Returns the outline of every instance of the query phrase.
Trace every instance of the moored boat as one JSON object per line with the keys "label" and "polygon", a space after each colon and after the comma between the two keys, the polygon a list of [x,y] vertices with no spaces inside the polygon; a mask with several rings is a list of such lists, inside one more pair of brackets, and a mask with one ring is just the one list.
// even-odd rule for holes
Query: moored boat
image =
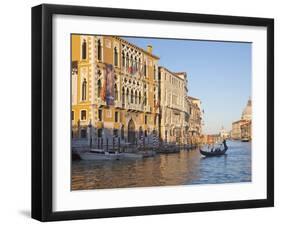
{"label": "moored boat", "polygon": [[79,152],[78,154],[82,160],[118,160],[122,158],[122,157],[121,153],[117,152],[110,152],[104,151],[101,149],[91,149],[90,151],[84,152]]}
{"label": "moored boat", "polygon": [[139,159],[143,158],[143,154],[141,153],[126,152],[121,153],[119,154],[121,155],[123,159]]}
{"label": "moored boat", "polygon": [[249,142],[251,140],[247,137],[245,137],[240,140],[243,142]]}

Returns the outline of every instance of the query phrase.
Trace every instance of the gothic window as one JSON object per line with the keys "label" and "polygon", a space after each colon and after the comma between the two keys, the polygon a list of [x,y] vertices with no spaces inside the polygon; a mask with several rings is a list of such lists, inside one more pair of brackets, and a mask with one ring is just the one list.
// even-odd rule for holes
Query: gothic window
{"label": "gothic window", "polygon": [[132,89],[131,91],[131,103],[135,102],[134,101],[134,94]]}
{"label": "gothic window", "polygon": [[85,101],[86,99],[87,84],[87,82],[85,78],[82,84],[82,101]]}
{"label": "gothic window", "polygon": [[98,53],[98,60],[102,60],[102,49],[101,42],[102,41],[98,40],[98,49],[97,47]]}
{"label": "gothic window", "polygon": [[145,115],[145,124],[147,124],[147,115]]}
{"label": "gothic window", "polygon": [[131,68],[134,68],[134,64],[133,55],[131,55]]}
{"label": "gothic window", "polygon": [[98,83],[98,97],[102,96],[101,95],[101,87],[102,89],[101,84],[101,80],[99,78]]}
{"label": "gothic window", "polygon": [[116,83],[114,86],[115,98],[114,96],[115,100],[118,100],[118,91]]}
{"label": "gothic window", "polygon": [[122,53],[122,67],[125,67],[125,54],[123,50]]}
{"label": "gothic window", "polygon": [[139,97],[138,95],[139,99],[139,104],[141,104],[141,92],[139,92]]}
{"label": "gothic window", "polygon": [[138,68],[138,64],[137,57],[135,57],[135,69],[137,72]]}
{"label": "gothic window", "polygon": [[98,112],[98,117],[99,121],[102,121],[102,109],[99,109]]}
{"label": "gothic window", "polygon": [[125,91],[123,86],[122,91],[122,104],[126,103],[125,102]]}
{"label": "gothic window", "polygon": [[115,122],[118,122],[118,112],[116,110],[115,115]]}
{"label": "gothic window", "polygon": [[86,110],[82,110],[81,113],[81,120],[86,120],[87,118],[86,114]]}
{"label": "gothic window", "polygon": [[117,66],[118,66],[118,51],[116,47],[114,49],[114,65]]}
{"label": "gothic window", "polygon": [[145,61],[144,63],[144,76],[148,75],[147,74],[147,66]]}
{"label": "gothic window", "polygon": [[144,105],[147,105],[147,100],[146,91],[144,94]]}
{"label": "gothic window", "polygon": [[126,97],[127,103],[129,103],[129,90],[127,88]]}
{"label": "gothic window", "polygon": [[126,66],[128,69],[129,65],[129,54],[127,52],[126,59]]}
{"label": "gothic window", "polygon": [[82,58],[84,61],[87,57],[87,44],[85,39],[84,38],[82,45]]}
{"label": "gothic window", "polygon": [[138,100],[137,90],[136,92],[135,90],[135,104],[137,104]]}

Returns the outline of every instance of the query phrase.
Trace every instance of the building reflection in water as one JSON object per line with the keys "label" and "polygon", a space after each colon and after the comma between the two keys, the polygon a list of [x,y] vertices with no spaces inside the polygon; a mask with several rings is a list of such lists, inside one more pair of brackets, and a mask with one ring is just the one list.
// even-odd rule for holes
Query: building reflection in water
{"label": "building reflection in water", "polygon": [[251,182],[251,143],[235,142],[229,142],[229,152],[226,156],[210,158],[202,158],[198,150],[186,151],[182,151],[178,153],[165,155],[165,154],[158,155],[154,157],[137,160],[98,161],[73,161],[72,168],[72,190],[92,189],[111,188],[146,187],[169,185],[175,185],[223,183],[244,182]]}

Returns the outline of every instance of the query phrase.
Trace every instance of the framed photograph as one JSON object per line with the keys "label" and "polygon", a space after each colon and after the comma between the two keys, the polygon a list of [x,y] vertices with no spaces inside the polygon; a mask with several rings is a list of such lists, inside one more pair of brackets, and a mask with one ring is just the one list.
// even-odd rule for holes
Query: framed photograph
{"label": "framed photograph", "polygon": [[32,217],[41,221],[130,216],[141,215],[264,207],[274,206],[274,19],[138,10],[56,5],[43,5],[32,7]]}

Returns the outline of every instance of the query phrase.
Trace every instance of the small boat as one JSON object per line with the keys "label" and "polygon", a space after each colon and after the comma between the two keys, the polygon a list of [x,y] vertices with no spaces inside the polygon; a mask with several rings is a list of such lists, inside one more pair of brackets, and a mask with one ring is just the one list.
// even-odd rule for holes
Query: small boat
{"label": "small boat", "polygon": [[224,140],[222,144],[223,144],[224,148],[223,146],[223,149],[218,148],[214,151],[212,152],[208,151],[204,151],[200,149],[200,153],[205,156],[208,157],[221,156],[225,154],[228,148],[227,144],[226,146],[226,141]]}
{"label": "small boat", "polygon": [[125,152],[119,154],[121,155],[123,159],[142,159],[144,157],[142,153]]}
{"label": "small boat", "polygon": [[249,142],[251,140],[247,137],[245,137],[240,140],[243,142]]}
{"label": "small boat", "polygon": [[117,152],[111,152],[105,151],[101,149],[91,149],[90,151],[84,152],[80,152],[78,153],[81,159],[84,160],[118,160],[122,158],[122,157],[121,153]]}

